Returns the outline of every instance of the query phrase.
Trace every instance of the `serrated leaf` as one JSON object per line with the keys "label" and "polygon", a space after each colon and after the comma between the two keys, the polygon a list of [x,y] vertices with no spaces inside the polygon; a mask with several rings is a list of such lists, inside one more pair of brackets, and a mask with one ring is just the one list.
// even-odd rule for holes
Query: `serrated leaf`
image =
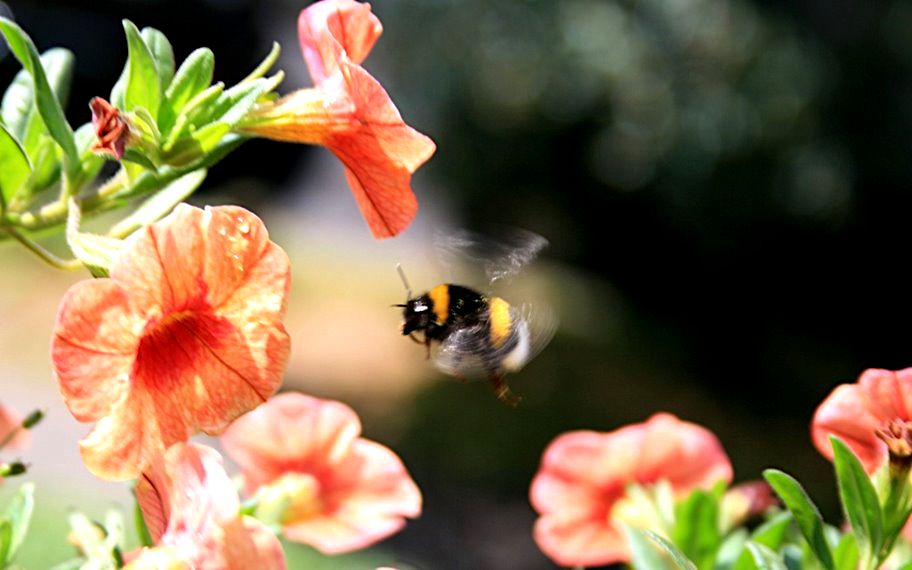
{"label": "serrated leaf", "polygon": [[151,27],[146,27],[141,30],[141,35],[145,43],[153,57],[159,78],[159,85],[162,90],[166,89],[171,82],[174,75],[175,67],[175,60],[172,46],[166,36],[160,31]]}
{"label": "serrated leaf", "polygon": [[883,544],[883,517],[876,490],[860,462],[844,442],[831,435],[830,440],[834,453],[833,459],[842,506],[856,536],[859,547],[867,559],[877,556]]}
{"label": "serrated leaf", "polygon": [[4,212],[11,199],[19,192],[31,173],[31,164],[25,151],[14,137],[3,124],[0,124],[0,213]]}
{"label": "serrated leaf", "polygon": [[754,561],[758,570],[788,570],[785,561],[775,551],[764,545],[750,541],[749,540],[746,546]]}
{"label": "serrated leaf", "polygon": [[[47,131],[35,105],[34,82],[28,70],[22,68],[7,89],[0,106],[0,113],[3,121],[15,137],[29,150],[26,144],[28,131],[33,131],[32,140],[41,132]],[[49,84],[61,106],[65,106],[68,99],[75,61],[72,51],[62,48],[51,48],[40,55],[40,60]]]}
{"label": "serrated leaf", "polygon": [[834,564],[831,551],[825,537],[823,520],[817,508],[798,481],[783,472],[768,468],[764,473],[764,477],[790,511],[807,543],[818,560],[828,570],[834,570]]}
{"label": "serrated leaf", "polygon": [[5,518],[10,522],[11,528],[11,535],[9,548],[6,557],[7,561],[12,560],[15,556],[22,544],[28,531],[34,509],[34,483],[28,482],[20,486],[7,508]]}
{"label": "serrated leaf", "polygon": [[34,86],[35,103],[42,119],[48,131],[57,144],[62,148],[69,163],[68,171],[73,172],[78,162],[78,154],[75,143],[72,129],[66,120],[60,103],[51,87],[37,51],[32,41],[18,25],[7,19],[0,16],[0,31],[5,37],[12,52],[32,77]]}
{"label": "serrated leaf", "polygon": [[123,27],[126,35],[128,47],[128,57],[127,74],[124,89],[124,111],[131,111],[138,107],[146,109],[155,120],[157,117],[162,97],[162,88],[154,57],[142,37],[140,32],[133,23],[128,20],[123,20]]}
{"label": "serrated leaf", "polygon": [[212,81],[214,65],[214,56],[211,50],[207,48],[199,48],[191,53],[180,66],[165,92],[165,99],[166,103],[162,106],[159,121],[160,130],[164,133],[168,133],[183,108],[190,100],[208,87]]}

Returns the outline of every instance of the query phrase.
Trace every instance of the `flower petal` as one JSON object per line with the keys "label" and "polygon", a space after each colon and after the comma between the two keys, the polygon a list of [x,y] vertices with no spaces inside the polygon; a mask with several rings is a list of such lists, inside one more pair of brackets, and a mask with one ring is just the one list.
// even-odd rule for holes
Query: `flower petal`
{"label": "flower petal", "polygon": [[708,488],[719,481],[731,482],[733,475],[732,466],[718,438],[710,431],[693,423],[682,421],[670,414],[660,413],[654,415],[644,424],[645,434],[641,455],[637,464],[637,481],[644,483],[652,483],[662,479],[666,479],[677,493],[686,494],[696,488]]}
{"label": "flower petal", "polygon": [[396,454],[383,445],[360,438],[355,442],[349,455],[332,473],[326,485],[328,491],[322,498],[326,515],[290,524],[285,527],[285,534],[289,539],[304,542],[328,554],[347,552],[367,547],[395,533],[405,525],[405,519],[420,516],[422,499],[420,491]]}
{"label": "flower petal", "polygon": [[11,432],[18,430],[17,432],[3,448],[5,450],[20,450],[24,449],[30,444],[31,438],[29,430],[25,429],[20,429],[24,418],[18,411],[13,408],[0,403],[0,441],[5,440]]}
{"label": "flower petal", "polygon": [[91,421],[102,417],[128,387],[127,380],[136,354],[142,322],[134,311],[127,293],[111,279],[97,279],[77,283],[67,291],[59,307],[51,348],[54,370],[62,396],[71,412],[79,421]]}
{"label": "flower petal", "polygon": [[322,400],[294,392],[276,395],[267,403],[237,419],[225,432],[221,440],[226,451],[243,470],[249,491],[274,480],[290,469],[301,471],[322,471],[337,464],[345,458],[362,429],[356,413],[341,402]]}
{"label": "flower petal", "polygon": [[219,559],[224,561],[226,570],[247,570],[253,568],[265,570],[284,570],[286,566],[284,551],[280,542],[276,535],[264,525],[254,518],[244,516],[223,527],[223,535],[219,542]]}
{"label": "flower petal", "polygon": [[873,473],[887,457],[886,445],[876,437],[875,432],[888,419],[879,417],[869,409],[867,393],[861,384],[844,384],[835,388],[816,410],[811,426],[812,439],[819,452],[830,460],[834,456],[829,436],[834,435],[843,440],[852,450],[863,464],[868,473]]}
{"label": "flower petal", "polygon": [[417,211],[417,201],[410,187],[411,174],[432,156],[437,147],[431,139],[405,124],[389,96],[380,84],[360,66],[342,63],[347,92],[354,102],[356,119],[351,128],[332,131],[324,143],[346,166],[346,177],[365,220],[376,238],[390,237],[401,233],[411,222]]}
{"label": "flower petal", "polygon": [[373,15],[369,4],[346,0],[324,0],[310,5],[300,13],[298,21],[299,40],[306,63],[314,82],[318,85],[337,69],[339,59],[346,56],[354,63],[359,64],[367,57],[377,39],[382,34],[382,25],[377,17]]}
{"label": "flower petal", "polygon": [[560,566],[571,567],[599,566],[629,560],[629,553],[625,539],[619,531],[605,519],[564,519],[552,516],[543,516],[536,521],[533,533],[534,539],[543,552]]}

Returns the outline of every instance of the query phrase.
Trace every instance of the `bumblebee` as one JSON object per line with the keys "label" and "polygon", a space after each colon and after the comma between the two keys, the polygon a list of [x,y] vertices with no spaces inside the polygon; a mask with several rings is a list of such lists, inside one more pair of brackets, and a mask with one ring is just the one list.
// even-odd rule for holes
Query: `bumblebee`
{"label": "bumblebee", "polygon": [[[412,297],[411,289],[401,267],[396,267],[407,290],[407,303],[395,305],[403,309],[402,334],[425,346],[429,360],[435,345],[434,362],[438,369],[465,382],[474,377],[480,377],[488,380],[498,399],[510,406],[516,406],[521,398],[513,394],[504,378],[506,374],[519,371],[550,339],[554,330],[553,319],[543,318],[541,311],[536,316],[536,329],[530,327],[532,314],[530,305],[514,306],[500,296],[486,295],[470,287],[449,283],[439,284],[420,296]],[[502,250],[499,258],[487,264],[487,273],[492,283],[516,272],[526,263],[548,242],[534,234],[523,233],[524,238],[521,243]]]}

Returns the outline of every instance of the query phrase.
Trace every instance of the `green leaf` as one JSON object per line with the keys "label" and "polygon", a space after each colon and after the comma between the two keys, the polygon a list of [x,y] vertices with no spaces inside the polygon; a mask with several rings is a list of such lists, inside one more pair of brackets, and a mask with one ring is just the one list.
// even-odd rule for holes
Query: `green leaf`
{"label": "green leaf", "polygon": [[764,470],[764,476],[792,514],[802,534],[818,560],[827,570],[831,570],[835,568],[830,549],[825,537],[823,520],[816,506],[798,482],[790,476],[780,471],[773,469]]}
{"label": "green leaf", "polygon": [[696,490],[684,500],[678,503],[675,508],[675,525],[673,535],[673,541],[691,560],[695,560],[702,567],[712,558],[722,539],[719,529],[718,516],[719,507],[717,497],[709,492],[701,490]]}
{"label": "green leaf", "polygon": [[233,126],[241,120],[249,112],[260,96],[274,89],[282,79],[281,74],[267,78],[261,78],[244,83],[240,83],[223,92],[216,100],[191,119],[191,124],[198,127],[216,121]]}
{"label": "green leaf", "polygon": [[277,42],[274,41],[270,51],[260,64],[246,77],[240,82],[242,83],[249,82],[264,76],[272,67],[278,59],[281,53],[281,45]]}
{"label": "green leaf", "polygon": [[153,57],[159,78],[159,84],[161,89],[165,89],[170,83],[174,75],[175,67],[175,60],[172,46],[166,36],[160,31],[151,27],[145,27],[141,32],[141,36]]}
{"label": "green leaf", "polygon": [[211,123],[187,136],[181,138],[177,142],[163,158],[164,162],[174,166],[183,166],[212,151],[230,131],[230,126],[223,122]]}
{"label": "green leaf", "polygon": [[748,538],[748,533],[746,529],[742,528],[737,528],[728,535],[719,547],[714,561],[712,565],[713,570],[728,570],[735,567],[745,549],[745,544]]}
{"label": "green leaf", "polygon": [[838,570],[855,570],[858,568],[859,556],[859,552],[855,536],[854,534],[848,533],[841,537],[833,551],[835,565]]}
{"label": "green leaf", "polygon": [[128,58],[127,73],[124,91],[124,105],[123,110],[128,111],[141,107],[149,112],[153,119],[157,118],[162,97],[162,89],[160,79],[152,53],[134,24],[128,20],[123,20],[123,26],[127,38],[128,48]]}
{"label": "green leaf", "polygon": [[757,543],[764,545],[776,551],[782,544],[786,536],[793,519],[790,512],[786,511],[776,514],[756,528],[752,535],[752,540]]}
{"label": "green leaf", "polygon": [[19,26],[6,18],[0,17],[0,30],[6,38],[12,52],[32,77],[34,84],[35,100],[37,108],[51,136],[63,150],[69,164],[67,171],[72,173],[78,163],[78,154],[75,143],[72,129],[66,120],[60,102],[51,87],[37,51],[31,40]]}
{"label": "green leaf", "polygon": [[642,530],[630,527],[625,527],[625,531],[632,553],[632,565],[638,570],[696,570],[696,566],[670,542],[663,537],[649,530]]}
{"label": "green leaf", "polygon": [[873,559],[879,554],[883,541],[883,517],[876,491],[860,462],[844,442],[831,435],[830,440],[834,453],[833,459],[842,506],[856,536],[859,548],[866,559]]}
{"label": "green leaf", "polygon": [[151,224],[165,216],[179,203],[183,201],[193,193],[203,182],[207,173],[204,168],[185,175],[171,183],[148,199],[128,217],[119,222],[110,230],[109,235],[121,238],[126,237],[141,227]]}
{"label": "green leaf", "polygon": [[12,557],[9,554],[12,541],[12,527],[10,521],[4,519],[0,519],[0,568],[5,568]]}
{"label": "green leaf", "polygon": [[212,81],[214,65],[214,56],[211,50],[207,48],[199,48],[190,54],[180,67],[165,92],[166,104],[162,105],[159,120],[160,130],[164,133],[168,133],[183,108],[190,100],[208,87]]}
{"label": "green leaf", "polygon": [[185,104],[176,117],[174,124],[167,136],[166,140],[162,145],[162,149],[165,153],[169,152],[171,148],[184,133],[187,132],[197,116],[206,112],[206,108],[214,101],[222,95],[224,88],[224,84],[220,82],[207,88],[193,97],[192,99]]}
{"label": "green leaf", "polygon": [[748,541],[747,548],[751,555],[758,570],[788,570],[785,561],[775,551],[764,545],[752,541]]}
{"label": "green leaf", "polygon": [[0,124],[0,213],[4,212],[8,203],[16,195],[31,173],[31,165],[27,155],[19,143],[3,124]]}
{"label": "green leaf", "polygon": [[[15,77],[4,95],[0,110],[0,115],[12,134],[25,146],[29,131],[33,131],[32,140],[41,132],[47,132],[35,105],[34,82],[28,70],[22,69]],[[41,63],[50,86],[61,105],[65,106],[68,98],[75,60],[72,52],[63,48],[51,48],[40,55]]]}
{"label": "green leaf", "polygon": [[106,159],[103,155],[95,154],[91,149],[96,141],[96,135],[94,127],[91,123],[85,123],[75,131],[75,139],[80,155],[81,161],[80,165],[81,169],[77,184],[81,186],[91,182],[97,176],[104,164]]}
{"label": "green leaf", "polygon": [[10,522],[11,528],[11,535],[8,552],[6,556],[7,561],[12,560],[15,556],[26,536],[34,509],[34,483],[28,482],[20,486],[7,508],[6,519]]}

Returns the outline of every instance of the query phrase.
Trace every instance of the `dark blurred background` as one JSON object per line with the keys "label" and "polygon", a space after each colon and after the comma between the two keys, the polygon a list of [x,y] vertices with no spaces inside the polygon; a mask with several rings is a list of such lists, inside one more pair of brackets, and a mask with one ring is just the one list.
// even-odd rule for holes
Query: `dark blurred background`
{"label": "dark blurred background", "polygon": [[[808,423],[816,406],[836,383],[852,381],[868,366],[896,369],[910,365],[908,278],[903,276],[912,207],[912,3],[904,1],[832,0],[761,1],[757,0],[384,0],[373,4],[386,29],[365,66],[384,83],[408,123],[436,139],[438,152],[413,180],[424,215],[445,209],[451,223],[474,228],[497,222],[531,229],[549,238],[549,288],[561,313],[561,328],[551,345],[514,383],[526,399],[520,410],[506,410],[484,392],[434,378],[389,409],[375,406],[355,387],[341,395],[320,381],[320,371],[289,372],[289,386],[301,375],[310,391],[364,405],[365,435],[387,442],[402,455],[425,494],[425,515],[381,547],[380,557],[418,568],[550,568],[530,538],[534,515],[525,498],[542,450],[554,436],[572,428],[612,429],[664,409],[716,431],[732,459],[738,480],[756,479],[767,466],[783,467],[804,482],[831,522],[840,518],[830,467],[809,444]],[[78,125],[88,120],[87,100],[109,92],[127,57],[120,18],[165,31],[179,60],[200,45],[216,52],[216,78],[230,83],[245,77],[277,39],[283,45],[284,92],[308,83],[295,37],[297,13],[307,2],[234,0],[7,1],[5,6],[41,49],[64,45],[77,55],[76,75],[66,114]],[[326,154],[322,149],[252,140],[211,172],[198,200],[232,200],[264,213],[287,201],[307,204],[312,186],[297,181]],[[0,60],[0,86],[8,85],[19,65],[9,55]],[[318,240],[315,247],[332,247],[335,257],[357,256],[345,244]],[[335,340],[358,352],[357,334]],[[383,269],[393,291],[402,291],[393,272]],[[355,209],[352,199],[339,190],[345,208]],[[327,174],[342,189],[340,171]],[[418,358],[422,376],[435,376]],[[351,231],[367,235],[362,223]]]}

